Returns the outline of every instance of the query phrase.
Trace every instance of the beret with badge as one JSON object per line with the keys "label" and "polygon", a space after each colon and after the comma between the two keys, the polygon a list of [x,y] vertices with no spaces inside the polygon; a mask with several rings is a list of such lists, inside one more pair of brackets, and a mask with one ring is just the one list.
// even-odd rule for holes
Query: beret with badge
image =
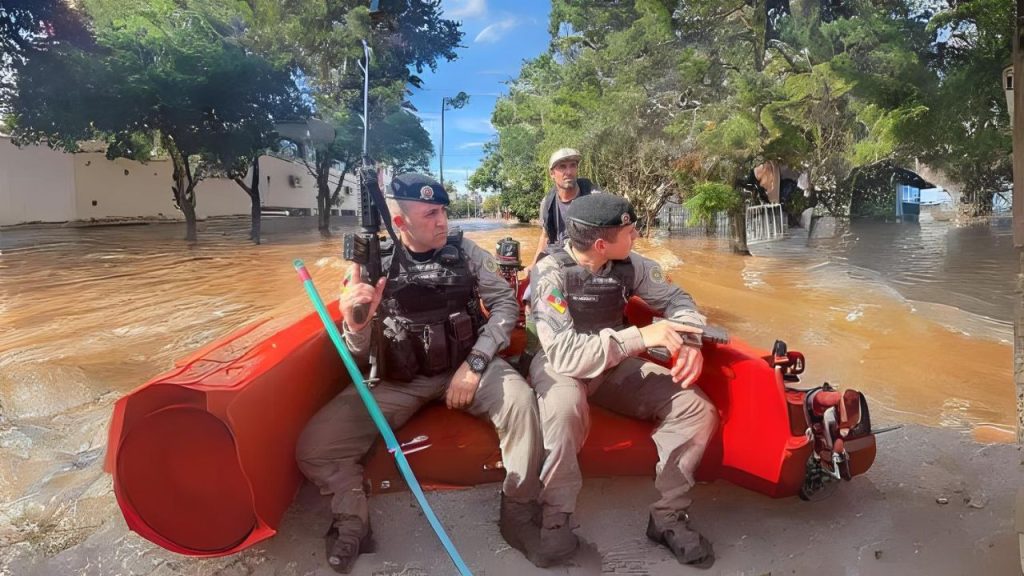
{"label": "beret with badge", "polygon": [[570,220],[586,225],[597,227],[619,227],[636,223],[637,219],[636,213],[630,203],[623,197],[607,193],[601,193],[579,197],[570,204],[566,217]]}
{"label": "beret with badge", "polygon": [[414,201],[449,206],[449,197],[444,187],[437,181],[425,175],[414,173],[406,173],[394,177],[385,192],[385,197],[406,201]]}

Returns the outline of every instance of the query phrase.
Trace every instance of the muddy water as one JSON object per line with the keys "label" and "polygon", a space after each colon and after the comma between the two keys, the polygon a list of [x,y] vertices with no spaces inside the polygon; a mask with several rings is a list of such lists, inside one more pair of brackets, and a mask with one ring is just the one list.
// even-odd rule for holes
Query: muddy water
{"label": "muddy water", "polygon": [[[0,233],[0,545],[0,561],[63,549],[81,540],[117,512],[108,476],[101,469],[111,405],[119,396],[173,365],[175,359],[256,319],[271,317],[284,324],[310,308],[290,264],[294,258],[304,258],[323,294],[332,294],[343,272],[338,239],[324,240],[299,220],[281,219],[265,224],[265,243],[257,247],[245,242],[245,222],[225,221],[204,224],[199,245],[185,246],[179,225],[124,226],[113,228],[12,230]],[[802,238],[755,248],[754,258],[733,257],[718,241],[656,237],[640,241],[638,249],[662,263],[674,281],[689,289],[710,318],[738,337],[766,348],[778,337],[808,356],[807,383],[830,382],[863,390],[871,397],[874,418],[887,423],[906,421],[971,430],[984,439],[1009,440],[1014,418],[1008,307],[1014,269],[998,259],[974,258],[985,265],[970,267],[972,252],[989,254],[1002,240],[999,234],[976,232],[953,250],[965,267],[960,277],[935,264],[950,254],[948,226],[936,224],[936,228],[873,231],[865,242],[851,235],[819,243],[813,251]],[[498,222],[465,221],[468,236],[490,250],[498,239],[510,234],[523,241],[523,254],[532,254],[536,233],[534,228],[509,228]],[[904,258],[922,246],[934,252],[931,268],[918,261],[901,276]],[[889,254],[891,264],[878,265],[876,254]]]}

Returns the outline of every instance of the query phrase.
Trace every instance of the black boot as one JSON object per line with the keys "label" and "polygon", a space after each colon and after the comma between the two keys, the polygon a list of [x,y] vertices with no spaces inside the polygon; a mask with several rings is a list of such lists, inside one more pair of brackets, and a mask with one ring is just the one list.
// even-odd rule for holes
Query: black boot
{"label": "black boot", "polygon": [[337,515],[326,535],[326,555],[328,563],[334,571],[343,574],[350,573],[359,554],[364,553],[370,553],[374,551],[374,544],[372,538],[372,532],[368,523],[364,523],[359,517],[351,515]]}
{"label": "black boot", "polygon": [[541,506],[537,503],[521,503],[509,501],[502,493],[499,524],[502,536],[509,545],[523,553],[534,565],[544,568],[564,563],[573,556],[578,545],[578,539],[572,531],[573,526],[568,515],[562,515],[565,521],[556,527],[543,528],[541,524]]}
{"label": "black boot", "polygon": [[681,518],[660,526],[656,523],[653,515],[650,516],[647,531],[648,539],[668,547],[676,557],[679,563],[705,569],[710,568],[716,561],[711,543],[698,532],[691,529],[688,525],[688,517],[683,513]]}
{"label": "black boot", "polygon": [[566,563],[574,556],[579,545],[579,539],[573,531],[576,527],[571,514],[563,513],[546,518],[540,531],[540,544],[538,552],[535,556],[529,558],[536,566],[545,568]]}
{"label": "black boot", "polygon": [[539,503],[524,503],[509,501],[502,492],[501,498],[499,522],[500,533],[509,545],[523,553],[528,558],[539,549],[540,541],[540,526],[538,521],[540,510]]}

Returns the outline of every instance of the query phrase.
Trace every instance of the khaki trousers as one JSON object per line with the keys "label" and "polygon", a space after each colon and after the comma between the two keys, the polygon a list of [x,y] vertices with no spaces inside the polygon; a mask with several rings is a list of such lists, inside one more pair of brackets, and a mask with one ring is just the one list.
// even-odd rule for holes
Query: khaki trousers
{"label": "khaki trousers", "polygon": [[541,472],[542,489],[540,496],[546,518],[559,513],[573,513],[583,483],[577,456],[590,431],[589,402],[627,417],[659,423],[652,434],[658,453],[655,486],[661,498],[649,508],[659,524],[673,521],[692,503],[686,494],[694,483],[694,473],[717,426],[718,418],[715,407],[699,388],[682,389],[672,379],[669,370],[659,365],[632,357],[594,379],[582,380],[562,375],[552,370],[544,354],[540,352],[531,365],[531,382],[536,390],[542,426],[545,457]]}
{"label": "khaki trousers", "polygon": [[[379,434],[354,386],[348,386],[317,412],[304,429],[298,441],[296,453],[300,469],[325,495],[332,494],[331,509],[336,514],[356,515],[365,521],[369,518],[363,485],[363,468],[361,460]],[[467,411],[475,416],[489,419],[496,428],[506,472],[503,489],[507,499],[517,502],[536,502],[540,490],[539,473],[542,455],[541,435],[535,395],[522,376],[501,358],[494,358],[483,373],[479,387]],[[398,429],[424,405],[445,395],[453,372],[432,376],[418,376],[408,383],[381,382],[371,390],[392,429]]]}

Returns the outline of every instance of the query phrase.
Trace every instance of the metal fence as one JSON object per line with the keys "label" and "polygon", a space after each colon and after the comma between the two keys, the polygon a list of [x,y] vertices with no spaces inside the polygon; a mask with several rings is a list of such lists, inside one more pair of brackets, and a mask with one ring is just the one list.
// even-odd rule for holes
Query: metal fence
{"label": "metal fence", "polygon": [[748,245],[780,239],[786,236],[788,225],[787,217],[780,204],[764,204],[756,206],[750,206],[746,208],[746,218],[747,240]]}
{"label": "metal fence", "polygon": [[685,207],[679,204],[667,204],[659,211],[656,226],[660,230],[665,230],[677,235],[692,236],[728,236],[729,230],[728,217],[724,212],[717,214],[712,222],[708,224],[699,223],[694,225],[690,225],[690,211]]}
{"label": "metal fence", "polygon": [[[655,224],[656,228],[670,232],[674,235],[716,237],[727,237],[729,233],[729,221],[725,212],[717,213],[712,222],[706,224],[700,223],[690,224],[690,212],[685,206],[678,204],[666,204],[659,213]],[[752,244],[780,239],[786,236],[788,228],[787,216],[779,203],[746,207],[747,244]]]}

